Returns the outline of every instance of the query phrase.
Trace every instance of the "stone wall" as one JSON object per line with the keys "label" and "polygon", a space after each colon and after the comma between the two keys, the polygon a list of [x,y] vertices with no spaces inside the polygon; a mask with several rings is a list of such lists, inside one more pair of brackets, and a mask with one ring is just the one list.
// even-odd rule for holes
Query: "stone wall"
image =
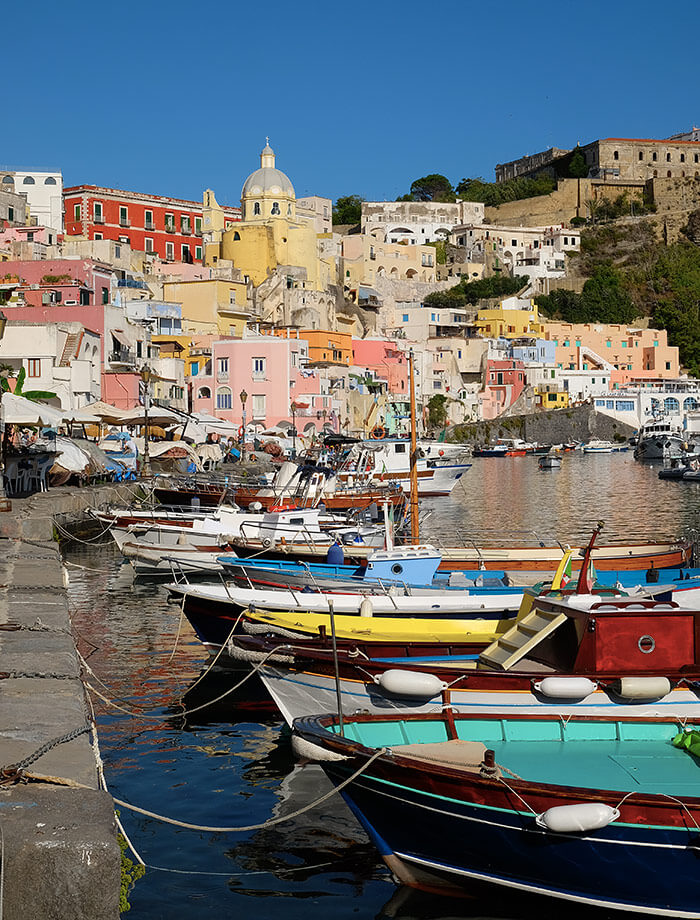
{"label": "stone wall", "polygon": [[477,444],[495,443],[499,438],[520,438],[527,441],[548,444],[588,441],[592,439],[613,440],[617,437],[626,439],[636,433],[634,428],[596,411],[590,403],[574,408],[539,412],[531,414],[455,426],[448,434],[448,440]]}

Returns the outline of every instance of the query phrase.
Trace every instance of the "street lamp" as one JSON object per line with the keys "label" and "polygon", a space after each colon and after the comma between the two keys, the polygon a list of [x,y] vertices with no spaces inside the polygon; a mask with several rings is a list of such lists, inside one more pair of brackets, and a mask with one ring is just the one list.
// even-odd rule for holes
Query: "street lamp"
{"label": "street lamp", "polygon": [[246,403],[248,395],[244,388],[240,393],[239,396],[242,406],[242,429],[241,452],[240,450],[241,458],[241,462],[245,462],[245,447],[246,425]]}
{"label": "street lamp", "polygon": [[292,450],[292,458],[295,459],[296,457],[296,423],[295,418],[297,407],[298,409],[296,402],[292,401],[290,406],[292,417],[292,421],[293,425],[292,432],[293,445]]}
{"label": "street lamp", "polygon": [[[7,380],[9,373],[9,368],[3,368],[0,372],[0,414],[0,511],[10,511],[12,506],[6,495],[4,484],[5,462],[5,433],[4,414],[2,404],[3,387],[2,382]],[[4,313],[0,311],[0,342],[4,335],[7,322],[7,319]]]}
{"label": "street lamp", "polygon": [[144,441],[144,455],[141,473],[142,477],[151,477],[151,471],[149,449],[149,430],[148,417],[150,398],[150,384],[153,374],[152,370],[146,363],[141,370],[140,375],[144,385],[144,432],[145,436]]}

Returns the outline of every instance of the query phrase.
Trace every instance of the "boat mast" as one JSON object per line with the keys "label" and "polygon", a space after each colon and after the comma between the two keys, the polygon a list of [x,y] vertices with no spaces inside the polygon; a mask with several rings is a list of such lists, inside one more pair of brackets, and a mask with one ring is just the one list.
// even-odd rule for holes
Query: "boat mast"
{"label": "boat mast", "polygon": [[414,362],[413,351],[412,348],[409,352],[409,382],[410,404],[411,449],[410,460],[410,509],[411,531],[411,543],[420,544],[419,529],[418,502],[417,447],[416,422],[415,386],[414,379]]}

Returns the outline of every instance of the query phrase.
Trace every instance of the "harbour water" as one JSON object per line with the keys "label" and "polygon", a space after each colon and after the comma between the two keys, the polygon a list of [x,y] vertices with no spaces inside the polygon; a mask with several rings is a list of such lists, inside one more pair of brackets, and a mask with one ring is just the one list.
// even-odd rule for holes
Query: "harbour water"
{"label": "harbour water", "polygon": [[[330,787],[317,766],[296,767],[283,722],[251,680],[233,692],[231,674],[210,674],[200,680],[207,656],[177,606],[168,605],[161,581],[136,580],[113,546],[74,544],[66,548],[73,622],[80,650],[93,672],[89,677],[98,725],[107,784],[113,796],[185,824],[212,827],[262,827],[234,832],[189,829],[119,809],[127,834],[149,868],[130,893],[133,920],[206,920],[224,915],[292,920],[324,920],[331,912],[335,918],[421,918],[532,917],[553,914],[557,906],[492,891],[459,902],[396,888],[373,847],[337,795],[308,810]],[[586,540],[597,520],[605,520],[604,537],[610,540],[667,540],[695,530],[698,524],[700,485],[659,481],[657,467],[641,465],[629,454],[565,455],[560,471],[540,471],[534,458],[475,459],[452,496],[424,502],[423,538],[452,544],[462,538],[573,543]],[[602,917],[606,914],[565,906],[568,916]],[[270,825],[271,820],[291,813],[292,819]]]}

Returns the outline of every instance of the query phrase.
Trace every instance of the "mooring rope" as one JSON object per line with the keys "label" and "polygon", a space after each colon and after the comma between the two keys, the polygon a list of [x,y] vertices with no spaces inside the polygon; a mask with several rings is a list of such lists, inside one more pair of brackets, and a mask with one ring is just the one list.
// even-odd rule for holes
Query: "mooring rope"
{"label": "mooring rope", "polygon": [[360,776],[379,757],[386,752],[387,748],[380,748],[375,751],[366,762],[359,767],[354,773],[315,801],[289,814],[270,819],[264,822],[252,825],[232,827],[205,826],[180,821],[139,807],[115,797],[114,801],[121,806],[136,813],[179,827],[190,830],[219,833],[234,833],[261,830],[293,819],[302,815],[327,801]]}

